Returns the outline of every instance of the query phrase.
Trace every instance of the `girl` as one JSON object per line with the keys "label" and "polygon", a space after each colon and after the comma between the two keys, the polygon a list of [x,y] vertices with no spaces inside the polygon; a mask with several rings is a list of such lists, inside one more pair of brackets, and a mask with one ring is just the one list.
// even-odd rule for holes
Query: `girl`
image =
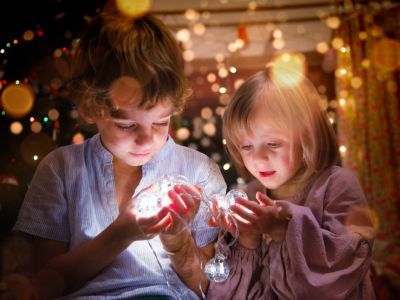
{"label": "girl", "polygon": [[240,174],[253,181],[246,187],[247,194],[258,202],[237,198],[236,204],[231,207],[233,214],[214,220],[214,225],[218,224],[234,234],[236,222],[239,230],[239,242],[233,246],[229,260],[231,274],[227,281],[220,283],[210,283],[208,299],[374,299],[371,283],[368,276],[372,243],[371,226],[368,216],[366,199],[358,182],[351,172],[335,165],[338,159],[338,147],[335,134],[325,111],[321,108],[319,95],[309,80],[298,73],[269,65],[266,69],[249,78],[235,93],[223,116],[223,134],[227,144],[227,148]]}

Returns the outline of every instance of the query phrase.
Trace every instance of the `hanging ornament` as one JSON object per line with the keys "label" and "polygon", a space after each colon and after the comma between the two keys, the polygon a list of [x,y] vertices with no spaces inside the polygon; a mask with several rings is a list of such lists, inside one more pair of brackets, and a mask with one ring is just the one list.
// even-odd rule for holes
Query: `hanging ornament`
{"label": "hanging ornament", "polygon": [[247,32],[247,26],[242,25],[240,26],[239,26],[237,30],[238,30],[238,39],[242,40],[244,44],[243,46],[248,44],[249,40],[249,38]]}
{"label": "hanging ornament", "polygon": [[207,277],[209,280],[217,283],[225,281],[228,277],[230,273],[230,268],[227,262],[226,263],[226,258],[223,254],[219,253],[217,253],[214,258],[213,258],[206,263],[205,268],[205,273]]}
{"label": "hanging ornament", "polygon": [[236,242],[238,235],[238,228],[237,224],[235,220],[232,216],[232,212],[230,207],[235,204],[237,198],[248,200],[248,196],[243,190],[234,189],[225,194],[218,194],[211,197],[211,201],[216,201],[217,206],[221,213],[223,213],[234,225],[236,231],[234,235],[234,239],[227,245],[225,243],[225,239],[224,239],[226,232],[224,231],[220,231],[220,234],[215,244],[215,256],[206,263],[205,270],[206,275],[209,280],[217,283],[225,281],[228,277],[230,273],[230,269],[229,265],[227,261],[228,254],[230,250],[230,246]]}

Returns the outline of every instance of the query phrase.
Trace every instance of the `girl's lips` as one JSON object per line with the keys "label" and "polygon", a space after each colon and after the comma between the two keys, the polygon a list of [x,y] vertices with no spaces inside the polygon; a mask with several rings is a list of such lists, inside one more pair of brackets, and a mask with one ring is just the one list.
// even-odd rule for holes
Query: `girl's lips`
{"label": "girl's lips", "polygon": [[268,178],[272,176],[277,172],[275,171],[270,171],[264,172],[260,171],[259,173],[262,178]]}

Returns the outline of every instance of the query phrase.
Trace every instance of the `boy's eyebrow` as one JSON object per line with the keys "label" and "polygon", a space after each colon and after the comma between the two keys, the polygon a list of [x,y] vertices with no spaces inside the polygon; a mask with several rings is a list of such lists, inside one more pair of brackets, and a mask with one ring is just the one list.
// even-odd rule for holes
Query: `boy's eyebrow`
{"label": "boy's eyebrow", "polygon": [[[116,110],[110,112],[110,115],[112,119],[125,120],[131,120],[124,111]],[[170,112],[167,114],[162,116],[161,115],[159,119],[162,119],[171,117],[177,113],[174,112]]]}
{"label": "boy's eyebrow", "polygon": [[110,116],[114,119],[128,119],[126,113],[122,112],[124,111],[117,110],[113,110],[111,111],[110,112]]}

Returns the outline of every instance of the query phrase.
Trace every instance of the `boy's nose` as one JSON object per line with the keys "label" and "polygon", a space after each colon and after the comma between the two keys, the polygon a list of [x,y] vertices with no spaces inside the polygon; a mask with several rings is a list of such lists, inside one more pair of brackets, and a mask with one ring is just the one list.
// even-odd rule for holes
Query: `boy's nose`
{"label": "boy's nose", "polygon": [[140,129],[142,130],[138,130],[136,135],[135,138],[135,144],[138,145],[144,146],[152,143],[153,139],[153,136],[151,130],[150,130]]}

